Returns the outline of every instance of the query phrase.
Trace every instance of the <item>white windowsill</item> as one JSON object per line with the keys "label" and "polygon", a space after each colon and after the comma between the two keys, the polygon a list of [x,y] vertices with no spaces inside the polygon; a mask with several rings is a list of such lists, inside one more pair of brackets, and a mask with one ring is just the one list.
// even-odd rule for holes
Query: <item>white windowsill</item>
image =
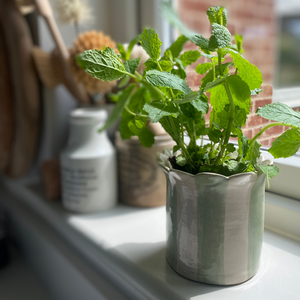
{"label": "white windowsill", "polygon": [[[285,299],[294,300],[298,299],[300,290],[298,284],[300,277],[300,243],[267,230],[265,232],[264,242],[261,265],[259,272],[253,279],[241,285],[229,287],[221,287],[202,284],[185,279],[176,273],[170,268],[165,259],[165,207],[145,209],[120,205],[109,211],[91,215],[78,215],[66,213],[59,203],[49,203],[44,200],[41,186],[27,188],[13,182],[5,180],[0,187],[0,198],[13,217],[18,218],[23,218],[18,212],[23,205],[32,214],[40,216],[41,222],[46,223],[68,246],[71,251],[78,253],[84,261],[108,280],[129,299],[183,299],[204,300],[265,299],[280,300]],[[280,197],[267,193],[266,200],[266,221],[268,226],[274,230],[274,221],[280,223],[277,216],[270,220],[269,215],[271,209],[283,209],[287,212],[298,214],[298,221],[300,213],[300,202],[288,199],[288,203]],[[277,228],[277,232],[283,231],[286,235],[289,225],[283,225],[282,229]],[[30,222],[31,218],[27,217],[24,224]],[[35,226],[35,230],[41,230],[41,226]],[[299,230],[300,225],[294,224]],[[50,262],[55,265],[55,260]],[[109,297],[103,299],[114,299]]]}

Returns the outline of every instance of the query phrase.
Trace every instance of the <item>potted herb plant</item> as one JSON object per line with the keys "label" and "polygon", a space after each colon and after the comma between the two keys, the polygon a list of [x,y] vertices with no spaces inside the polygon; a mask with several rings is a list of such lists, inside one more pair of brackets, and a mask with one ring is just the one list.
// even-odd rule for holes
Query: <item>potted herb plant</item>
{"label": "potted herb plant", "polygon": [[[206,12],[212,27],[211,37],[207,39],[200,35],[182,35],[161,55],[161,42],[153,29],[145,29],[139,38],[142,46],[150,57],[146,63],[146,69],[142,76],[135,71],[138,65],[138,59],[128,60],[125,52],[118,55],[111,49],[87,51],[77,57],[78,64],[93,76],[102,80],[123,80],[132,81],[120,94],[115,110],[105,126],[107,127],[118,117],[122,115],[120,130],[122,138],[126,139],[134,135],[138,136],[143,145],[150,147],[154,141],[154,136],[146,127],[147,121],[159,122],[175,141],[176,145],[168,155],[162,153],[160,162],[166,174],[167,180],[167,259],[172,268],[182,275],[197,281],[222,285],[236,284],[246,281],[254,275],[258,268],[263,239],[265,179],[274,177],[280,171],[268,161],[262,161],[258,137],[267,129],[274,126],[286,126],[290,128],[274,141],[269,151],[275,158],[292,156],[300,146],[300,113],[281,103],[273,103],[258,109],[257,115],[276,122],[265,126],[253,139],[248,139],[242,131],[251,107],[251,95],[259,94],[262,81],[261,72],[241,55],[241,39],[237,36],[235,45],[232,44],[232,36],[226,27],[227,21],[226,11],[221,7],[212,7]],[[192,91],[186,83],[185,67],[195,62],[201,56],[206,56],[210,61],[196,66],[196,73],[205,74],[198,91]],[[184,45],[189,40],[200,48],[181,54]],[[209,101],[206,92],[210,92],[210,104],[212,108],[209,125],[205,124],[204,114],[208,113]],[[204,136],[208,136],[210,140],[209,144],[197,143]],[[234,137],[238,139],[238,147],[229,140]],[[233,62],[224,62],[225,56],[230,56]],[[189,138],[189,144],[184,137],[185,133]]]}

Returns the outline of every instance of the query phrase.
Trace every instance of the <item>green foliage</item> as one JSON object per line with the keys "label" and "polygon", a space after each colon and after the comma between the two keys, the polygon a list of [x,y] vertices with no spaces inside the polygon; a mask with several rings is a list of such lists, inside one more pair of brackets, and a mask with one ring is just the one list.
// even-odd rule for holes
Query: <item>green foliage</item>
{"label": "green foliage", "polygon": [[166,51],[163,57],[163,59],[165,58],[167,50],[168,52],[169,50],[173,57],[178,57],[181,52],[183,49],[183,47],[188,40],[189,40],[186,36],[182,35],[177,38],[177,39]]}
{"label": "green foliage", "polygon": [[209,47],[213,49],[222,48],[226,47],[231,45],[231,35],[228,29],[224,26],[220,25],[216,23],[212,23],[212,35],[209,41]]}
{"label": "green foliage", "polygon": [[226,11],[223,7],[219,7],[219,6],[217,7],[211,7],[207,10],[207,14],[210,22],[211,24],[216,23],[225,26],[227,25],[227,15]]}
{"label": "green foliage", "polygon": [[270,185],[269,180],[279,174],[279,168],[275,166],[271,165],[268,165],[266,166],[258,164],[257,167],[260,170],[265,174],[267,175],[268,188],[270,188]]}
{"label": "green foliage", "polygon": [[104,81],[108,81],[117,80],[123,77],[126,72],[125,68],[118,56],[111,48],[108,47],[104,50],[88,50],[83,53],[77,54],[76,60],[77,64],[83,68],[87,72],[91,75],[96,78]]}
{"label": "green foliage", "polygon": [[[258,109],[257,115],[276,122],[269,124],[250,140],[244,135],[242,129],[250,112],[251,96],[261,93],[262,77],[260,71],[241,55],[243,38],[235,35],[235,45],[231,44],[231,35],[227,28],[227,17],[225,9],[221,7],[212,7],[206,12],[212,27],[212,36],[208,39],[187,29],[180,20],[169,3],[162,2],[162,10],[166,19],[183,33],[161,56],[161,42],[156,32],[152,29],[146,29],[132,41],[126,51],[122,45],[118,44],[120,56],[108,47],[103,51],[89,50],[77,56],[77,63],[91,75],[102,80],[117,80],[124,77],[117,86],[123,89],[110,97],[116,102],[115,110],[102,130],[106,128],[121,116],[120,129],[121,137],[125,139],[134,135],[138,136],[142,145],[149,147],[154,143],[154,135],[147,127],[147,121],[159,122],[176,143],[173,150],[175,156],[170,160],[174,168],[193,174],[204,172],[218,173],[227,176],[244,172],[264,172],[269,180],[279,172],[277,167],[263,165],[259,163],[261,145],[256,139],[267,129],[274,126],[287,126],[292,127],[275,140],[269,151],[275,158],[292,156],[300,146],[300,113],[294,111],[284,104],[278,103],[270,104]],[[187,83],[185,67],[196,62],[201,55],[210,60],[196,66],[195,71],[203,76],[199,89],[193,92]],[[139,59],[129,59],[132,48],[139,41],[150,57],[145,63],[146,68],[142,76],[135,71],[139,64]],[[189,39],[200,49],[183,52],[183,47]],[[205,121],[205,115],[209,110],[208,91],[210,95],[211,114],[209,125]],[[210,144],[200,145],[198,140],[207,135],[210,140]],[[237,138],[238,147],[229,141],[231,137]],[[226,55],[232,56],[232,62],[224,62]],[[191,139],[188,145],[184,139],[184,133]],[[129,83],[130,78],[135,83]]]}
{"label": "green foliage", "polygon": [[237,50],[241,55],[244,51],[243,47],[242,49],[243,40],[243,36],[236,34],[235,35],[235,39]]}
{"label": "green foliage", "polygon": [[176,75],[166,72],[162,72],[155,70],[151,70],[146,72],[145,80],[154,86],[165,87],[175,89],[184,93],[187,94],[191,92],[191,90],[188,86],[185,80],[182,79]]}
{"label": "green foliage", "polygon": [[149,28],[144,30],[142,35],[141,36],[141,44],[144,49],[146,52],[150,57],[152,59],[156,62],[159,58],[161,50],[160,49],[162,43],[159,38],[157,34],[153,29]]}
{"label": "green foliage", "polygon": [[182,54],[179,58],[181,61],[184,67],[185,67],[197,61],[197,59],[202,55],[196,50],[190,50],[192,51],[187,51]]}
{"label": "green foliage", "polygon": [[206,73],[206,72],[212,68],[212,64],[211,62],[207,62],[207,63],[200,64],[196,67],[195,71],[199,74],[201,74],[201,75]]}
{"label": "green foliage", "polygon": [[163,117],[167,116],[171,116],[176,118],[179,114],[179,110],[178,109],[174,104],[169,102],[170,103],[165,104],[159,101],[154,101],[149,104],[147,102],[144,107],[144,109],[148,114],[148,116],[153,123],[157,122]]}
{"label": "green foliage", "polygon": [[293,109],[282,103],[272,103],[259,108],[258,107],[257,114],[257,115],[269,120],[271,120],[284,123],[293,126],[300,128],[300,112],[294,111]]}
{"label": "green foliage", "polygon": [[236,68],[238,69],[238,74],[242,79],[242,80],[246,82],[251,90],[259,89],[263,81],[261,73],[257,67],[247,61],[241,54],[234,50],[228,48],[229,53],[232,58]]}
{"label": "green foliage", "polygon": [[137,59],[128,60],[124,62],[124,64],[125,70],[129,73],[134,74],[135,70],[138,68],[140,60],[140,58],[135,58]]}
{"label": "green foliage", "polygon": [[269,151],[274,157],[275,158],[284,158],[289,157],[293,155],[297,152],[300,147],[300,131],[298,128],[296,129],[293,128],[286,131],[273,142],[272,146],[269,150]]}

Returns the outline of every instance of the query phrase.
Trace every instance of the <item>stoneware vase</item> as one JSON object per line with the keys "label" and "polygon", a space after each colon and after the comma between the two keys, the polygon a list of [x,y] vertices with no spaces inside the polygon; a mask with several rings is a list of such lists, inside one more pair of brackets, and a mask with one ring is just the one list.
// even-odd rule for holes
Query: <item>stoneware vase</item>
{"label": "stoneware vase", "polygon": [[150,149],[142,146],[137,137],[130,137],[132,139],[122,140],[119,132],[117,132],[115,143],[118,155],[119,190],[120,200],[124,203],[135,206],[144,207],[153,207],[166,205],[166,182],[164,174],[157,162],[157,153],[162,152],[163,149],[173,147],[175,144],[171,137],[167,134],[158,136],[155,136],[155,142]]}
{"label": "stoneware vase", "polygon": [[258,270],[263,240],[264,214],[265,175],[252,172],[233,175],[228,177],[212,173],[201,173],[194,175],[172,169],[166,160],[159,162],[165,173],[167,184],[167,261],[174,270],[183,276],[193,280],[205,283],[220,285],[230,285],[242,283],[253,277]]}

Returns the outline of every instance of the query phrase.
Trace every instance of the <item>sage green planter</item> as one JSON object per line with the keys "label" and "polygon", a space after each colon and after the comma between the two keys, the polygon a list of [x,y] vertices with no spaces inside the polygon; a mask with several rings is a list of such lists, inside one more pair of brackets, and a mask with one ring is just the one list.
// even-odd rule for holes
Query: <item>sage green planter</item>
{"label": "sage green planter", "polygon": [[264,216],[265,175],[252,172],[233,175],[228,177],[212,173],[201,173],[193,175],[180,171],[171,169],[166,163],[160,163],[166,175],[167,187],[167,261],[176,272],[190,279],[201,282],[219,285],[229,285],[241,283],[251,278],[258,270],[263,240]]}

